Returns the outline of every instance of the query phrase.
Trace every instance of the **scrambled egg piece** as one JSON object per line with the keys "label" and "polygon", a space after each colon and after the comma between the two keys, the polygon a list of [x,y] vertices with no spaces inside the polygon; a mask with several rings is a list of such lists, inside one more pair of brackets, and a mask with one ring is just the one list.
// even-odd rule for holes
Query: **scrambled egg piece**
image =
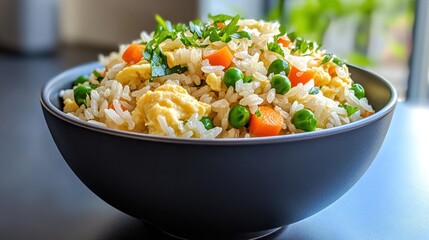
{"label": "scrambled egg piece", "polygon": [[212,73],[210,73],[206,78],[206,83],[210,86],[212,90],[217,91],[221,91],[221,85],[222,81],[221,77],[216,76],[216,74]]}
{"label": "scrambled egg piece", "polygon": [[158,119],[158,116],[164,116],[169,127],[173,129],[176,135],[181,135],[181,130],[180,132],[182,121],[189,119],[191,115],[196,113],[199,119],[204,116],[206,116],[210,113],[211,109],[210,105],[199,101],[195,98],[187,93],[187,91],[181,86],[170,84],[166,84],[159,87],[153,91],[149,91],[138,100],[136,108],[132,113],[133,120],[137,126],[144,124],[147,126],[150,134],[163,135],[169,135],[163,129]]}
{"label": "scrambled egg piece", "polygon": [[333,77],[329,83],[322,87],[322,89],[321,89],[324,95],[325,96],[333,99],[337,99],[337,97],[340,92],[343,88],[349,86],[350,88],[350,84],[346,79],[342,79],[336,76],[337,77]]}
{"label": "scrambled egg piece", "polygon": [[74,112],[79,109],[79,107],[76,103],[76,102],[69,98],[65,99],[63,103],[64,103],[64,107],[63,111],[67,113],[72,112]]}
{"label": "scrambled egg piece", "polygon": [[132,65],[121,70],[116,76],[116,80],[118,80],[121,84],[126,85],[133,85],[133,84],[137,86],[144,81],[150,78],[151,76],[151,69],[150,64],[146,64],[136,65]]}

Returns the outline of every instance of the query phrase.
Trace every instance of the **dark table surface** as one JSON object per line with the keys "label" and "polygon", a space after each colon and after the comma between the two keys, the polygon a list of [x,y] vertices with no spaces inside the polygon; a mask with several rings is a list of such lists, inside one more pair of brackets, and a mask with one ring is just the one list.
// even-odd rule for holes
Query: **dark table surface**
{"label": "dark table surface", "polygon": [[[72,66],[89,61],[96,60],[98,50],[69,47],[59,52],[43,56],[20,56],[0,51],[0,239],[64,239],[99,240],[152,239],[169,239],[167,237],[113,208],[104,202],[84,186],[68,167],[55,146],[44,120],[39,102],[40,89],[51,77]],[[284,230],[263,239],[429,239],[429,105],[417,105],[401,102],[397,107],[392,124],[383,146],[370,168],[354,187],[336,202],[324,210],[313,216],[289,226]]]}

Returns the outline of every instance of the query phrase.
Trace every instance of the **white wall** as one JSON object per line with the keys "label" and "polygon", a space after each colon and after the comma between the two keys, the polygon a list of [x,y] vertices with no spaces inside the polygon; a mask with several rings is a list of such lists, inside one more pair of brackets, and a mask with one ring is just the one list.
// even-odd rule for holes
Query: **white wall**
{"label": "white wall", "polygon": [[155,26],[155,22],[154,18],[155,14],[159,14],[165,19],[171,20],[173,23],[178,22],[187,22],[198,17],[198,8],[197,4],[198,0],[186,0],[182,1],[168,0],[61,0],[60,9],[60,31],[61,39],[67,43],[81,43],[95,45],[102,47],[111,47],[116,46],[120,43],[126,43],[138,38],[141,31],[152,31]]}

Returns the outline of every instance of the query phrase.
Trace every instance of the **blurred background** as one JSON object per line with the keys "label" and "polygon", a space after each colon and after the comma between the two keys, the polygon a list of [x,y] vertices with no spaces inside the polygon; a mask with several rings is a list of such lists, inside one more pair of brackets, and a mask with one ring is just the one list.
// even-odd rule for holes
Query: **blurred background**
{"label": "blurred background", "polygon": [[199,17],[206,19],[208,13],[238,14],[246,18],[277,20],[286,25],[288,32],[295,31],[309,40],[315,40],[322,43],[325,50],[336,54],[347,62],[367,68],[384,76],[396,86],[401,101],[412,102],[429,102],[429,0],[267,0],[181,0],[30,0],[0,0],[0,202],[0,239],[136,239],[131,228],[137,228],[141,239],[142,233],[139,223],[107,205],[86,188],[69,169],[54,144],[44,121],[39,101],[40,89],[49,79],[68,68],[91,61],[96,61],[99,53],[105,54],[117,49],[118,44],[128,42],[139,37],[141,30],[153,30],[155,25],[154,15],[158,14],[174,22],[187,22]]}
{"label": "blurred background", "polygon": [[[386,77],[396,86],[401,100],[407,98],[410,84],[422,86],[416,83],[410,83],[410,66],[427,64],[427,60],[418,59],[412,62],[413,49],[417,49],[421,53],[427,53],[427,47],[412,48],[419,43],[413,36],[422,35],[421,39],[428,39],[424,34],[428,30],[425,8],[420,8],[416,5],[427,5],[427,0],[333,0],[329,1],[309,0],[234,0],[220,0],[216,1],[202,0],[188,0],[177,2],[170,0],[120,0],[1,0],[0,5],[0,49],[4,52],[31,56],[43,54],[66,55],[66,58],[75,59],[73,55],[69,57],[68,53],[83,50],[86,56],[90,49],[104,53],[115,50],[119,43],[125,43],[137,38],[142,30],[152,30],[155,25],[154,14],[157,13],[173,22],[186,22],[199,17],[206,19],[208,13],[240,14],[242,17],[280,21],[287,26],[287,32],[294,31],[308,39],[320,42],[327,51],[335,53],[349,63],[368,68]],[[419,9],[421,9],[420,24],[417,23]],[[87,60],[95,60],[97,55],[93,54]],[[427,88],[427,76],[424,80]]]}

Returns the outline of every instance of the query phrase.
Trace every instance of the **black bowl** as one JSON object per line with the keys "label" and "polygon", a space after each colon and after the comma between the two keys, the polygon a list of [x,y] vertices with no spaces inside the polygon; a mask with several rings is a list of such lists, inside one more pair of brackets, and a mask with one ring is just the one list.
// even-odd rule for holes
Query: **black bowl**
{"label": "black bowl", "polygon": [[369,101],[377,112],[365,119],[346,125],[320,131],[291,135],[261,138],[201,140],[163,137],[113,130],[89,124],[66,115],[61,111],[60,90],[70,87],[72,82],[78,75],[90,73],[92,69],[99,67],[95,62],[71,69],[57,76],[47,83],[42,91],[41,102],[47,123],[57,146],[70,167],[88,188],[112,206],[168,232],[184,237],[205,236],[236,236],[257,237],[280,227],[299,221],[320,211],[338,199],[352,187],[365,172],[379,151],[388,130],[397,100],[397,96],[393,86],[383,78],[360,68],[349,66],[353,79],[365,87]]}

